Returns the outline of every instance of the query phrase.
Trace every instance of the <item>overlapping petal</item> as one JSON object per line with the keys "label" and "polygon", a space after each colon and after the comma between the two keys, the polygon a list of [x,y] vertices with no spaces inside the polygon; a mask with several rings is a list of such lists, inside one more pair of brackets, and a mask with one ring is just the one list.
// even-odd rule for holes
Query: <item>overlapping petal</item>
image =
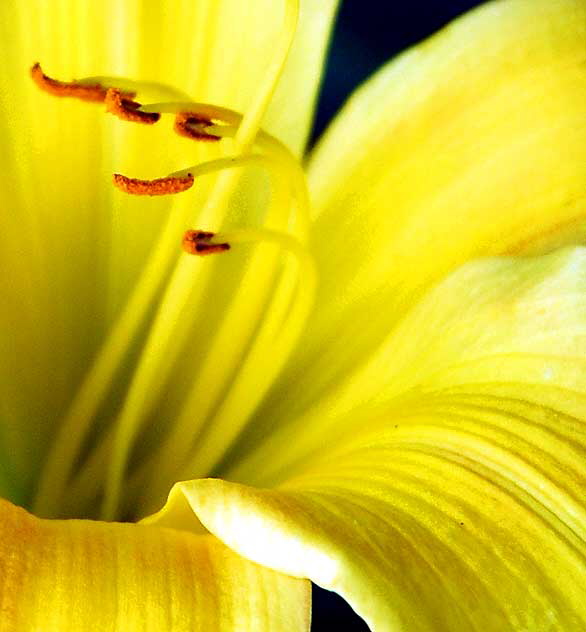
{"label": "overlapping petal", "polygon": [[[229,474],[245,483],[278,486],[272,491],[211,479],[177,484],[166,508],[143,526],[41,521],[4,503],[0,516],[1,622],[8,629],[116,628],[123,616],[125,629],[291,629],[307,627],[307,583],[280,574],[307,577],[342,594],[375,630],[574,631],[586,627],[586,503],[586,391],[586,253],[568,249],[535,259],[496,259],[467,264],[419,300],[431,284],[463,262],[484,254],[539,252],[581,237],[584,206],[586,9],[579,0],[512,0],[492,3],[388,67],[357,95],[318,152],[311,169],[317,206],[315,250],[324,281],[318,310],[300,353],[245,441]],[[16,419],[37,416],[40,430],[49,426],[40,411],[58,410],[76,375],[80,349],[62,341],[84,339],[88,357],[100,335],[86,317],[102,299],[88,290],[87,275],[108,287],[97,271],[106,254],[95,248],[97,232],[79,235],[79,225],[64,222],[39,232],[61,199],[66,214],[93,189],[90,168],[99,152],[78,162],[80,142],[93,140],[97,130],[74,103],[58,114],[48,106],[41,119],[23,84],[4,107],[8,119],[36,127],[36,142],[26,137],[7,162],[7,198],[17,212],[6,220],[7,261],[14,261],[6,291],[8,331],[18,323],[21,304],[36,306],[28,315],[55,328],[50,346],[62,346],[62,371],[32,399],[52,360],[42,332],[2,341],[19,363],[4,365],[3,442],[14,449],[14,471],[31,457],[32,443],[14,433]],[[247,67],[245,59],[203,54],[208,31],[234,49],[234,23],[255,58],[262,38],[223,14],[231,8],[258,24],[262,15],[235,2],[178,4],[186,26],[197,11],[203,36],[189,41],[202,53],[201,98],[231,104],[247,91],[226,92],[217,72]],[[140,78],[165,65],[166,82],[183,72],[184,49],[167,44],[178,15],[147,2],[110,6],[118,29],[143,19],[145,39],[111,38],[138,53],[121,72]],[[34,16],[38,39],[16,3],[7,3],[8,22],[28,33],[23,48],[7,47],[14,68],[38,45],[85,24],[96,47],[104,45],[98,34],[113,23],[77,9],[55,24]],[[90,260],[86,275],[76,279],[62,257],[54,268],[55,284],[36,294],[54,243]],[[23,178],[35,155],[48,156],[59,145],[63,162],[42,172],[29,188]],[[306,3],[306,17],[322,35],[334,7]],[[73,61],[52,43],[44,57],[65,77]],[[143,140],[112,133],[127,166]],[[210,532],[253,563],[245,562],[211,537],[161,529],[200,527],[195,515]],[[31,244],[31,265],[18,258],[22,227],[43,238]],[[154,220],[131,258],[140,262],[158,225]],[[65,166],[79,174],[65,192],[56,185]],[[286,140],[299,145],[305,132],[304,116],[291,113],[300,133]],[[107,48],[91,59],[121,59],[120,50]],[[48,205],[40,216],[30,212],[31,200]],[[156,55],[148,45],[158,38],[166,55]],[[289,72],[306,71],[303,52]],[[301,48],[320,58],[322,45]],[[80,216],[96,222],[89,203]],[[51,304],[75,306],[69,316]],[[275,103],[287,106],[286,90]],[[269,425],[277,430],[264,442]],[[38,358],[38,373],[28,370]]]}
{"label": "overlapping petal", "polygon": [[314,416],[301,419],[238,469],[237,478],[262,484],[282,482],[271,491],[211,479],[179,484],[159,519],[166,521],[187,501],[201,522],[228,545],[250,559],[291,574],[305,576],[342,594],[375,630],[578,631],[586,625],[586,504],[584,500],[586,469],[586,250],[569,248],[540,257],[491,259],[468,263],[427,294],[355,380],[347,399],[326,402]]}
{"label": "overlapping petal", "polygon": [[309,170],[315,217],[313,246],[322,279],[315,312],[297,354],[260,416],[273,419],[285,405],[298,413],[336,386],[373,352],[385,331],[402,316],[427,287],[465,261],[485,255],[544,251],[565,243],[579,243],[585,236],[586,189],[586,5],[580,0],[511,0],[487,3],[388,64],[358,90],[338,116],[313,155]]}
{"label": "overlapping petal", "polygon": [[243,559],[211,536],[200,536],[169,529],[136,525],[82,521],[42,521],[3,500],[0,504],[0,631],[7,632],[109,631],[174,632],[256,630],[304,631],[309,628],[311,594],[309,582],[288,577]]}

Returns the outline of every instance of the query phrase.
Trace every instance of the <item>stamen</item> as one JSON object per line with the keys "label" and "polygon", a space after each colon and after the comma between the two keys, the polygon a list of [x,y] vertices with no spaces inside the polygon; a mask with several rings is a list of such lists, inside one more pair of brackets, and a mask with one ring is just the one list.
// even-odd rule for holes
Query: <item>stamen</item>
{"label": "stamen", "polygon": [[261,154],[250,154],[243,156],[227,157],[198,164],[172,173],[162,178],[147,180],[131,178],[121,174],[113,174],[113,184],[124,192],[137,195],[162,195],[178,193],[188,190],[193,185],[195,178],[227,169],[259,163],[260,164],[268,163],[270,168],[271,162]]}
{"label": "stamen", "polygon": [[[103,102],[106,98],[108,88],[100,83],[83,83],[78,81],[64,82],[51,78],[44,74],[39,62],[36,62],[31,69],[31,77],[40,89],[55,96],[62,97],[72,97],[91,102]],[[135,96],[133,92],[123,92],[124,97],[129,98]]]}
{"label": "stamen", "polygon": [[105,97],[105,102],[107,111],[126,121],[148,124],[155,124],[160,118],[160,113],[144,112],[140,110],[141,104],[125,97],[121,91],[112,88],[107,90]]}
{"label": "stamen", "polygon": [[188,101],[182,101],[178,102],[164,102],[141,105],[140,110],[144,112],[152,112],[173,114],[188,113],[193,113],[194,116],[200,119],[212,121],[218,121],[230,125],[238,125],[242,119],[242,115],[233,110],[207,103]]}
{"label": "stamen", "polygon": [[212,243],[213,238],[217,235],[215,233],[198,230],[188,230],[184,235],[182,242],[183,249],[189,254],[202,256],[222,252],[230,249],[230,244],[226,242],[220,243]]}
{"label": "stamen", "polygon": [[222,140],[220,136],[210,134],[206,131],[206,127],[212,126],[212,121],[208,118],[203,117],[194,112],[179,112],[176,116],[174,126],[174,130],[180,135],[198,141],[217,141]]}
{"label": "stamen", "polygon": [[[296,260],[296,268],[286,268],[285,275],[277,287],[272,301],[264,307],[262,324],[250,348],[240,359],[240,369],[219,407],[215,408],[216,399],[212,396],[218,379],[217,368],[208,379],[202,375],[191,387],[185,406],[153,459],[145,465],[146,476],[136,481],[149,491],[148,498],[144,495],[141,510],[149,513],[156,508],[151,505],[153,497],[158,503],[173,481],[204,476],[209,473],[238,435],[255,406],[264,395],[297,341],[313,305],[317,281],[317,275],[313,259],[302,243],[287,233],[261,228],[250,228],[214,234],[214,241],[229,243],[236,250],[240,244],[271,243],[279,246]],[[229,357],[234,343],[234,327],[243,311],[229,312],[228,318],[219,324],[220,338],[213,339],[208,358]],[[248,288],[247,296],[249,303],[254,292]],[[211,365],[206,362],[204,366],[210,371]],[[193,413],[195,409],[202,417]]]}
{"label": "stamen", "polygon": [[187,94],[182,91],[172,86],[160,82],[140,80],[133,80],[126,77],[103,75],[83,78],[78,80],[79,85],[98,84],[120,90],[123,94],[129,98],[134,98],[138,92],[141,94],[146,93],[150,95],[154,98],[161,96],[170,100],[189,98]]}
{"label": "stamen", "polygon": [[194,183],[194,178],[192,174],[188,173],[181,176],[169,176],[152,180],[143,180],[134,178],[130,178],[121,174],[113,174],[113,182],[116,187],[126,193],[137,195],[147,195],[152,196],[173,194],[182,192],[191,188]]}
{"label": "stamen", "polygon": [[[125,352],[134,339],[133,335],[144,321],[144,316],[163,284],[174,254],[173,246],[178,221],[170,220],[151,254],[146,267],[106,342],[74,401],[60,430],[63,437],[73,435],[73,445],[55,442],[55,448],[65,447],[65,451],[53,450],[40,487],[51,495],[49,507],[55,507],[65,487],[92,419],[116,372],[122,364]],[[166,340],[178,340],[171,336],[171,325],[177,321],[166,316],[180,313],[189,292],[198,287],[198,281],[186,259],[181,259],[171,276],[139,360],[122,410],[114,428],[113,452],[106,476],[102,516],[113,518],[116,514],[129,450],[144,409],[148,408],[148,387],[160,382],[160,366],[153,359],[152,348],[164,346]],[[243,120],[238,114],[238,121],[214,114],[223,108],[205,106],[214,112],[208,120],[223,123],[220,127],[242,123],[232,135],[236,136],[236,149],[245,154],[257,138],[258,127],[284,65],[294,35],[299,0],[286,0],[286,11],[282,40],[284,45],[272,55],[266,78],[261,84],[257,96]],[[129,101],[136,95],[125,92],[127,85],[110,82],[107,78],[91,78],[72,84],[52,83],[47,77],[48,89],[39,66],[40,77],[35,79],[41,88],[60,96],[79,96],[90,88],[116,87],[123,90],[122,97]],[[230,193],[234,190],[237,178],[221,178],[201,213],[205,222],[209,221],[219,225],[226,210]],[[122,114],[149,113],[147,107],[126,103],[128,110]],[[190,112],[194,110],[205,117],[207,113],[195,108],[182,107],[172,111]],[[100,91],[100,97],[88,98],[93,101],[104,101],[106,95]],[[68,91],[71,85],[78,85],[84,89]],[[36,501],[44,501],[44,495],[39,492]],[[229,241],[216,235],[213,241]],[[185,269],[189,274],[187,283],[182,273]],[[184,95],[178,94],[176,98],[183,99]],[[237,241],[239,236],[231,235]]]}
{"label": "stamen", "polygon": [[[196,140],[205,140],[231,138],[236,138],[242,122],[242,115],[233,110],[203,103],[181,102],[155,103],[141,106],[140,111],[149,113],[176,114],[176,132]],[[283,143],[265,131],[260,129],[254,139],[254,143],[258,150],[282,163],[282,167],[288,172],[299,202],[294,229],[302,240],[306,240],[309,228],[310,218],[307,209],[309,205],[304,174],[297,160]],[[185,129],[178,130],[177,123],[180,117],[197,119],[197,122],[188,121],[184,125]],[[181,171],[170,175],[181,175]],[[187,171],[192,172],[194,167],[190,167]],[[205,137],[197,136],[201,133]]]}

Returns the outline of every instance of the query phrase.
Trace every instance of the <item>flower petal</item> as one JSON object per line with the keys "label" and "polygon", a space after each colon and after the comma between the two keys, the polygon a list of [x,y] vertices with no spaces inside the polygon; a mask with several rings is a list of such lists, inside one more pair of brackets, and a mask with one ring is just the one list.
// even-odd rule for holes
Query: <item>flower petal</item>
{"label": "flower petal", "polygon": [[48,632],[103,630],[190,632],[216,630],[220,631],[247,630],[308,630],[310,614],[310,583],[291,578],[252,563],[233,553],[213,537],[148,526],[84,521],[53,521],[41,520],[0,499],[0,629],[7,632],[42,630]]}
{"label": "flower petal", "polygon": [[484,632],[582,630],[586,625],[586,366],[586,249],[566,249],[541,257],[524,259],[504,258],[469,263],[427,294],[346,390],[279,434],[232,475],[239,480],[267,486],[284,480],[274,492],[211,479],[179,484],[169,502],[171,507],[182,493],[203,525],[233,549],[252,560],[340,592],[374,630],[480,630]]}
{"label": "flower petal", "polygon": [[484,255],[545,251],[564,243],[582,243],[586,234],[586,4],[581,0],[513,0],[486,4],[387,65],[353,96],[322,140],[310,164],[310,181],[315,209],[314,251],[320,272],[320,292],[308,332],[262,415],[269,419],[281,408],[284,398],[300,410],[363,361],[380,342],[381,332],[403,315],[426,288],[465,261]]}

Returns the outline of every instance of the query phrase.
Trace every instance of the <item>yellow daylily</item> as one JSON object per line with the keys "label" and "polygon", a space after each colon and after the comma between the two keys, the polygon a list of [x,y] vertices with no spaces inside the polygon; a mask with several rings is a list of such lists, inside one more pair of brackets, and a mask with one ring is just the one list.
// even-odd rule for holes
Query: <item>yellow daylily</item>
{"label": "yellow daylily", "polygon": [[[488,3],[385,66],[350,99],[312,155],[307,170],[309,197],[298,159],[306,137],[335,0],[302,0],[298,17],[296,2],[222,0],[62,2],[8,0],[0,5],[5,71],[0,78],[3,138],[2,288],[0,390],[0,597],[0,630],[307,630],[310,617],[309,580],[341,594],[374,631],[577,631],[586,628],[586,254],[581,246],[586,226],[586,4],[581,0],[504,0]],[[27,75],[36,59],[51,76],[101,88],[110,109],[158,120],[149,128],[104,116],[102,108],[41,93]],[[131,178],[158,179],[157,192],[183,187],[190,191],[169,197],[130,197],[110,186],[113,172],[125,190],[155,192],[152,183]],[[189,252],[228,243],[230,250],[202,258],[180,252],[178,245],[186,227]],[[206,144],[172,135],[166,120],[172,113],[185,134],[219,138]]]}

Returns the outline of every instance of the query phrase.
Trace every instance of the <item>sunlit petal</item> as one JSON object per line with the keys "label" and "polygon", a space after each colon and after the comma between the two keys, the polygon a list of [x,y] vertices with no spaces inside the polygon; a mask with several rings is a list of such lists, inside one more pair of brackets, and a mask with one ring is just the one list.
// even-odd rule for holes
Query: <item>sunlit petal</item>
{"label": "sunlit petal", "polygon": [[172,632],[257,630],[307,631],[309,626],[310,587],[308,582],[288,577],[250,562],[235,554],[213,537],[154,527],[84,521],[42,521],[5,501],[0,502],[0,629],[7,632],[50,632],[108,630]]}
{"label": "sunlit petal", "polygon": [[[170,513],[182,494],[206,527],[231,547],[251,559],[288,573],[307,577],[342,594],[375,630],[453,630],[514,631],[579,630],[586,625],[586,507],[583,490],[586,483],[586,250],[569,248],[540,258],[487,260],[467,264],[430,292],[391,336],[341,400],[324,402],[322,408],[275,437],[268,447],[239,469],[238,478],[263,484],[281,482],[276,491],[265,491],[212,479],[179,484],[169,502]],[[164,512],[158,518],[166,521],[173,514]]]}
{"label": "sunlit petal", "polygon": [[271,420],[286,403],[296,414],[334,386],[372,353],[382,335],[431,284],[465,261],[484,255],[545,251],[563,243],[580,243],[586,234],[586,63],[586,6],[582,0],[514,0],[484,5],[385,66],[353,96],[324,137],[311,161],[309,172],[315,215],[313,246],[321,281],[315,312],[298,352],[261,416]]}

